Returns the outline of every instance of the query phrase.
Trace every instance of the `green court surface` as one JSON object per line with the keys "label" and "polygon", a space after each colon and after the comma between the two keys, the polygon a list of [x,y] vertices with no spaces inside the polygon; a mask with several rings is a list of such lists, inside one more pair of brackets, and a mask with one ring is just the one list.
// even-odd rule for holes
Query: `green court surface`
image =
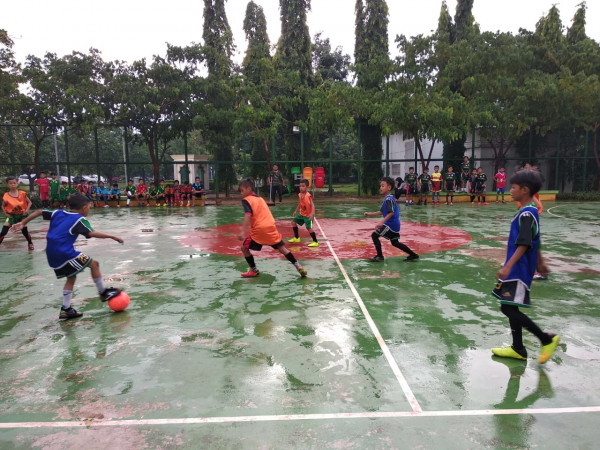
{"label": "green court surface", "polygon": [[[21,233],[9,234],[0,250],[0,448],[88,449],[189,448],[401,448],[598,448],[600,415],[600,218],[600,204],[548,203],[541,217],[543,248],[552,269],[549,281],[533,281],[531,317],[545,331],[562,334],[555,356],[543,367],[536,362],[540,343],[524,330],[529,359],[524,361],[493,359],[489,348],[511,344],[508,323],[491,294],[496,272],[504,260],[506,240],[514,205],[401,207],[402,241],[423,254],[417,262],[408,262],[384,240],[384,263],[370,263],[364,258],[374,254],[370,234],[377,219],[363,219],[362,212],[378,210],[380,201],[317,200],[316,234],[322,240],[318,249],[308,249],[309,235],[301,228],[301,244],[287,244],[308,271],[308,278],[302,280],[292,265],[269,248],[255,254],[261,276],[243,280],[239,273],[248,270],[235,235],[244,213],[241,206],[93,210],[89,218],[94,229],[123,236],[124,246],[110,240],[79,238],[78,248],[99,261],[105,279],[128,292],[132,302],[126,312],[114,313],[98,299],[89,271],[78,277],[72,306],[84,312],[83,318],[58,322],[62,284],[47,266],[44,252],[47,223],[38,219],[30,225],[37,250],[29,254]],[[296,205],[291,202],[271,209],[285,238],[293,236],[288,221]]]}

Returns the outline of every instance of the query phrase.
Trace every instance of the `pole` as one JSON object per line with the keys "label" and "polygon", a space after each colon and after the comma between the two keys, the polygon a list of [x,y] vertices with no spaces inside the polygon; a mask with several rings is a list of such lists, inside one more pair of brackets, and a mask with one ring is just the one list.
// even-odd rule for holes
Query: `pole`
{"label": "pole", "polygon": [[70,162],[69,153],[68,142],[68,138],[67,127],[65,126],[63,130],[64,134],[65,147],[65,151],[67,170],[68,185],[71,186],[71,177]]}
{"label": "pole", "polygon": [[55,158],[56,166],[57,176],[60,177],[59,166],[59,161],[57,143],[57,138],[56,133],[53,135],[54,141]]}
{"label": "pole", "polygon": [[[186,169],[183,174],[187,174],[187,181],[189,182],[189,178],[190,170],[189,172],[188,153],[188,149],[187,132],[185,132],[183,136],[184,142],[185,167]],[[185,182],[186,180],[182,180],[182,182]]]}
{"label": "pole", "polygon": [[329,195],[331,196],[333,195],[332,178],[332,167],[333,151],[333,147],[332,138],[330,134],[329,145]]}
{"label": "pole", "polygon": [[589,136],[589,132],[590,131],[586,130],[585,135],[584,154],[584,158],[583,163],[584,161],[583,176],[583,183],[582,190],[587,190],[587,165],[588,151],[589,147],[588,144]]}
{"label": "pole", "polygon": [[98,128],[94,126],[94,132],[95,148],[95,152],[97,168],[97,174],[98,186],[101,180],[100,167],[99,149],[98,136]]}
{"label": "pole", "polygon": [[471,159],[472,168],[476,167],[475,166],[474,164],[475,146],[475,140],[476,136],[475,127],[473,127],[472,130],[472,143],[471,148],[472,152]]}
{"label": "pole", "polygon": [[390,144],[390,140],[389,136],[390,135],[386,136],[386,168],[385,175],[388,176],[389,176],[389,156]]}
{"label": "pole", "polygon": [[358,165],[357,169],[358,189],[358,196],[360,196],[361,190],[361,165],[362,153],[361,132],[361,126],[359,122],[358,127],[358,140],[359,144],[358,151]]}
{"label": "pole", "polygon": [[560,132],[558,132],[557,137],[556,151],[555,166],[555,181],[554,185],[556,190],[559,190],[559,161],[560,141]]}
{"label": "pole", "polygon": [[300,131],[300,137],[301,155],[301,169],[303,172],[304,166],[304,133],[302,129]]}
{"label": "pole", "polygon": [[121,128],[122,132],[122,150],[123,154],[124,170],[125,177],[126,183],[128,179],[127,162],[127,151],[126,136],[126,132],[124,127]]}

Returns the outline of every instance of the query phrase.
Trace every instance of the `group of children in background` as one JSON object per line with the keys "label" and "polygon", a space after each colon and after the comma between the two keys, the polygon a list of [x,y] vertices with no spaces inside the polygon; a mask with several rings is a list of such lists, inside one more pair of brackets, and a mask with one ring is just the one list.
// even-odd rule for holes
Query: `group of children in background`
{"label": "group of children in background", "polygon": [[[400,177],[396,178],[395,193],[395,199],[398,200],[402,194],[405,194],[405,206],[415,205],[414,197],[418,195],[418,205],[427,205],[428,199],[431,193],[431,202],[433,206],[440,204],[440,193],[445,190],[445,205],[453,205],[455,191],[469,193],[471,205],[475,203],[477,197],[477,204],[490,205],[486,200],[486,186],[488,178],[481,167],[471,169],[469,159],[465,155],[461,168],[461,174],[454,172],[453,166],[449,166],[445,173],[441,173],[439,165],[434,165],[434,172],[430,174],[428,166],[424,168],[422,174],[418,175],[413,167],[409,167],[409,171],[404,180]],[[500,167],[498,172],[493,178],[496,183],[496,203],[499,203],[500,195],[502,203],[505,203],[506,173],[504,167]]]}
{"label": "group of children in background", "polygon": [[[56,173],[51,173],[51,179],[46,178],[46,173],[41,172],[40,177],[35,180],[35,184],[39,186],[40,199],[43,208],[48,208],[54,206],[61,208],[67,208],[68,200],[72,194],[79,193],[89,199],[93,207],[109,207],[111,201],[116,201],[116,207],[120,207],[122,191],[118,184],[114,183],[110,189],[101,180],[96,187],[95,182],[82,180],[76,185],[68,186],[67,181],[58,181]],[[126,197],[126,206],[130,207],[131,200],[136,200],[138,206],[150,207],[150,201],[154,200],[156,206],[195,206],[197,201],[200,205],[204,205],[204,197],[205,193],[204,186],[198,176],[192,185],[187,180],[181,186],[177,179],[171,184],[167,184],[162,179],[158,186],[152,181],[149,188],[141,178],[136,186],[132,179],[128,179],[128,185],[123,190]]]}

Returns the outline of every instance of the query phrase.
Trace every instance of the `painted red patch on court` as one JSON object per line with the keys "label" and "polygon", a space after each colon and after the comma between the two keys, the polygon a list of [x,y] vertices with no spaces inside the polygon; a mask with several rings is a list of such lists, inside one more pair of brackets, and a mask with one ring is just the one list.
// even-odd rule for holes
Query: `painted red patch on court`
{"label": "painted red patch on court", "polygon": [[[373,256],[375,251],[371,237],[376,221],[359,219],[317,219],[319,223],[336,253],[340,259],[359,259]],[[455,228],[403,221],[401,231],[401,241],[420,254],[437,252],[464,246],[472,240],[468,233]],[[181,244],[199,251],[237,256],[241,256],[241,242],[238,238],[241,228],[241,223],[237,223],[198,230],[183,235],[179,240]],[[300,228],[301,243],[288,243],[287,239],[294,237],[290,221],[276,221],[277,226],[283,237],[287,247],[299,259],[327,259],[333,257],[316,223],[314,229],[320,242],[320,247],[316,248],[306,247],[312,241],[304,227]],[[385,239],[381,239],[384,256],[402,256],[406,254],[391,246]],[[266,245],[260,253],[260,257],[281,257],[280,253]]]}

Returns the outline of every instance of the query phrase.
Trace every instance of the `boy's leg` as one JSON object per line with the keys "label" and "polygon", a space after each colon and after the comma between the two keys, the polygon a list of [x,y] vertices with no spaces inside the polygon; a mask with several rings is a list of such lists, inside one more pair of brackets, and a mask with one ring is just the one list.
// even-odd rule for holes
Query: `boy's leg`
{"label": "boy's leg", "polygon": [[84,314],[77,311],[71,307],[71,302],[76,276],[72,277],[68,277],[63,288],[63,299],[61,309],[59,315],[59,319],[68,319],[80,317]]}
{"label": "boy's leg", "polygon": [[419,258],[419,256],[406,245],[402,243],[397,239],[394,239],[390,241],[392,245],[393,246],[401,250],[409,255],[405,260],[405,261],[409,261],[414,260]]}
{"label": "boy's leg", "polygon": [[0,233],[0,244],[2,243],[6,235],[9,231],[11,227],[12,226],[8,223],[10,222],[5,222]]}
{"label": "boy's leg", "polygon": [[449,193],[450,192],[446,191],[446,200],[445,204],[447,205],[449,202]]}
{"label": "boy's leg", "polygon": [[313,247],[317,247],[318,245],[318,241],[316,235],[316,234],[313,230],[313,229],[307,226],[307,230],[309,233],[313,241],[313,242],[308,245],[308,246]]}
{"label": "boy's leg", "polygon": [[92,277],[102,301],[106,301],[109,300],[117,295],[121,292],[120,290],[112,287],[106,288],[103,280],[101,272],[99,268],[99,263],[97,260],[93,260],[89,265],[91,272]]}
{"label": "boy's leg", "polygon": [[374,231],[371,236],[377,253],[378,254],[374,257],[369,259],[373,262],[379,262],[384,260],[384,258],[382,252],[382,248],[380,240],[379,233],[376,231]]}
{"label": "boy's leg", "polygon": [[496,203],[498,203],[499,199],[499,197],[500,189],[497,189],[496,194]]}
{"label": "boy's leg", "polygon": [[292,253],[292,252],[287,249],[283,243],[281,241],[281,245],[277,247],[277,250],[287,258],[296,268],[302,277],[306,277],[307,273],[306,269],[304,269],[296,259]]}
{"label": "boy's leg", "polygon": [[[250,268],[251,272],[252,272],[253,272],[257,275],[259,271],[256,266],[255,261],[253,256],[249,250],[245,245],[242,245],[242,252]],[[251,276],[249,275],[248,275],[250,272],[248,272],[246,276]],[[243,277],[246,274],[242,274]]]}
{"label": "boy's leg", "polygon": [[299,235],[299,229],[297,224],[295,223],[297,222],[292,221],[292,225],[294,236],[294,238],[288,240],[288,242],[294,243],[296,242],[300,242]]}
{"label": "boy's leg", "polygon": [[450,195],[450,203],[453,204],[454,191],[452,191]]}
{"label": "boy's leg", "polygon": [[522,336],[522,328],[525,328],[539,339],[543,347],[551,345],[557,336],[551,335],[543,332],[528,316],[521,312],[517,306],[511,305],[501,305],[501,311],[508,317],[513,339],[513,343],[512,347],[515,352],[525,358],[527,357],[527,352],[523,345]]}
{"label": "boy's leg", "polygon": [[25,227],[23,227],[21,231],[28,243],[28,249],[30,250],[34,250],[34,246],[33,245],[31,236],[28,231],[28,229],[25,225]]}

